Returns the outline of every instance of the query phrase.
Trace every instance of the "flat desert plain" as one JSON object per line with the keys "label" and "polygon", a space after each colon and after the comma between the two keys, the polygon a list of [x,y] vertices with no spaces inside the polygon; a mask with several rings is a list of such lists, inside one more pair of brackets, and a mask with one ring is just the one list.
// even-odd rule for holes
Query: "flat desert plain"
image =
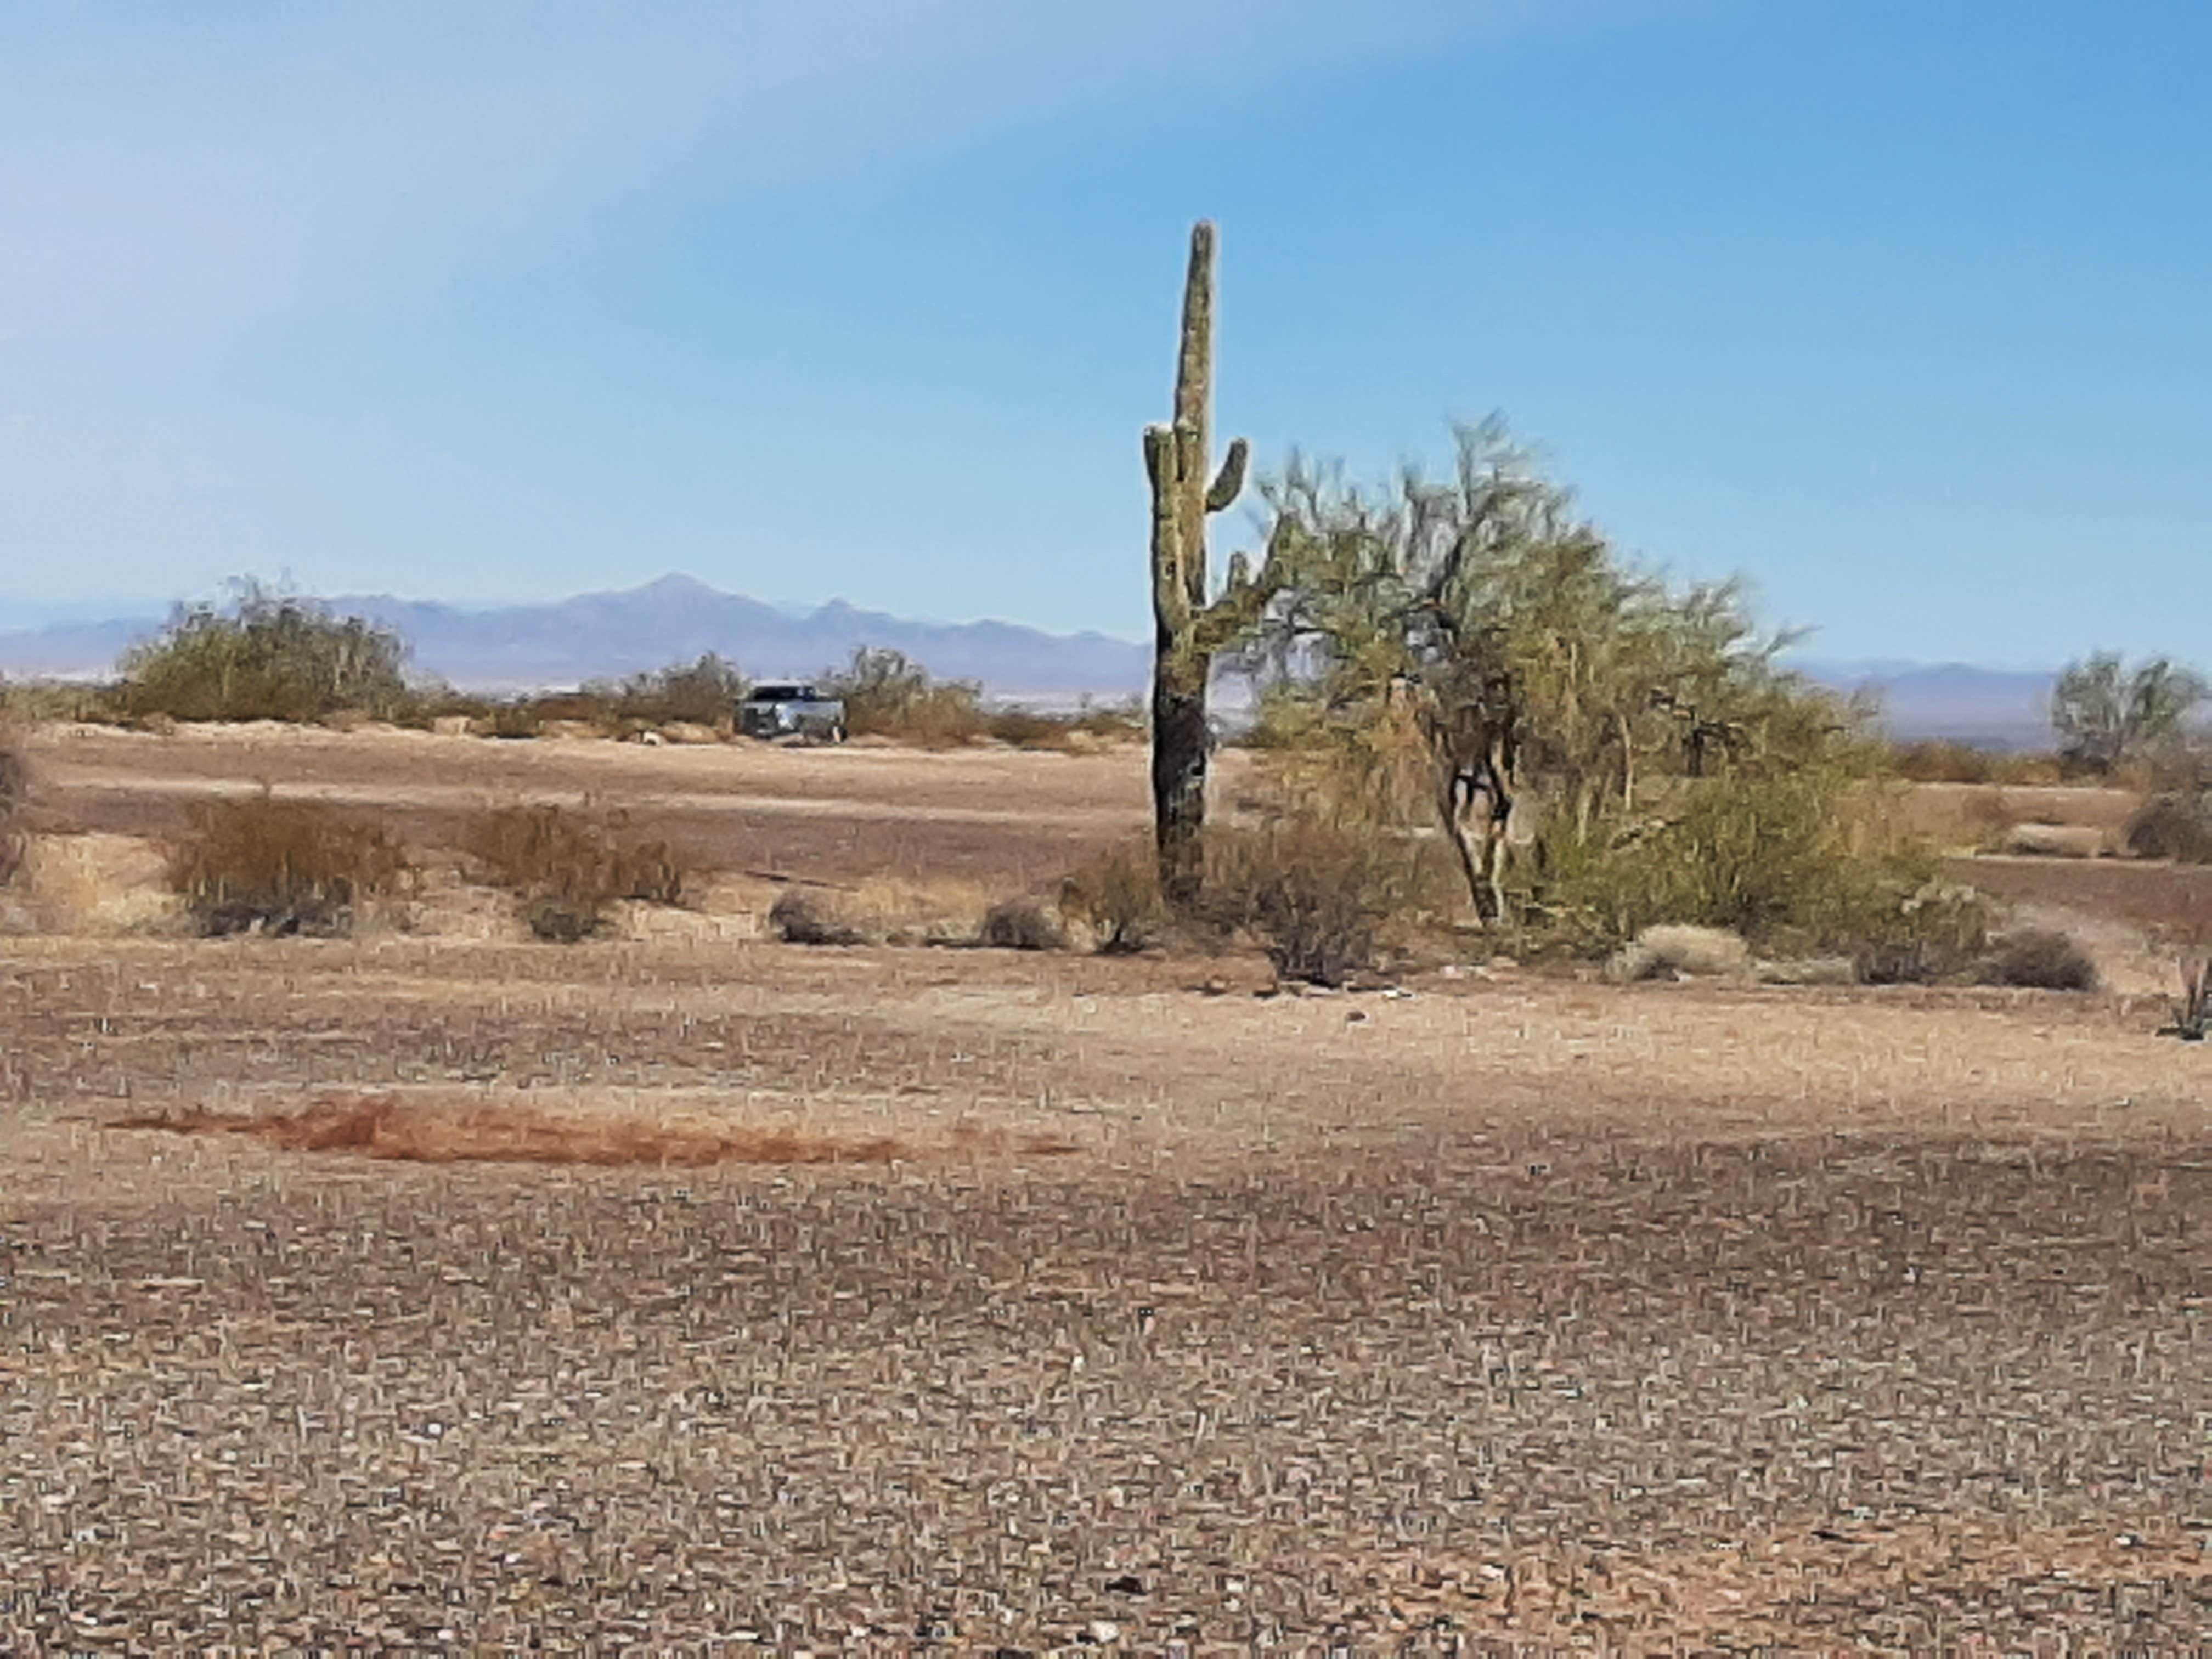
{"label": "flat desert plain", "polygon": [[[32,742],[42,842],[0,972],[0,1648],[15,1651],[1162,1652],[2191,1651],[2212,1642],[2212,1052],[2154,1035],[2166,1012],[2149,994],[1605,984],[1471,962],[1376,993],[1273,996],[1257,960],[782,945],[759,922],[781,880],[900,884],[950,903],[1022,891],[1143,823],[1143,756],[776,750],[242,731],[155,738],[48,729]],[[437,860],[470,811],[518,799],[620,804],[719,872],[694,912],[635,911],[605,941],[531,943],[492,896],[436,867],[412,905],[343,940],[183,938],[148,873],[192,801],[265,783],[386,816]],[[2200,876],[2098,866],[2083,902],[2120,938],[2137,875],[2182,907]]]}

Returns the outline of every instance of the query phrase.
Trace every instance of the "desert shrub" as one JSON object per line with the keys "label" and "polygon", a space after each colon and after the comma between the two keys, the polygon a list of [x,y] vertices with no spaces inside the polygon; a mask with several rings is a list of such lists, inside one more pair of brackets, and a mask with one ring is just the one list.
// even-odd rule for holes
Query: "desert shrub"
{"label": "desert shrub", "polygon": [[823,690],[845,702],[848,731],[853,735],[877,735],[929,747],[950,747],[970,742],[985,733],[988,721],[981,702],[981,687],[970,681],[937,681],[924,667],[894,650],[863,647],[855,651],[846,670],[823,678]]}
{"label": "desert shrub", "polygon": [[0,675],[0,720],[30,722],[71,722],[112,723],[123,719],[116,687],[104,684],[52,680],[10,680]]}
{"label": "desert shrub", "polygon": [[1312,814],[1289,811],[1257,828],[1212,828],[1206,834],[1199,916],[1220,930],[1254,939],[1281,977],[1336,987],[1376,964],[1386,931],[1416,909],[1419,866],[1370,824],[1336,822]]}
{"label": "desert shrub", "polygon": [[1064,950],[1068,943],[1062,924],[1043,906],[1031,899],[1011,899],[994,903],[986,913],[977,933],[978,943],[991,948],[1036,951]]}
{"label": "desert shrub", "polygon": [[2094,963],[2070,936],[2055,930],[2031,929],[2008,934],[1996,940],[1981,973],[1985,984],[2066,991],[2087,992],[2097,988],[2098,975]]}
{"label": "desert shrub", "polygon": [[249,799],[207,804],[193,810],[187,832],[172,846],[167,872],[170,886],[184,899],[187,911],[204,933],[220,935],[252,931],[277,934],[333,934],[349,927],[361,902],[395,891],[409,878],[411,867],[402,846],[382,826],[318,802],[279,800],[265,792]]}
{"label": "desert shrub", "polygon": [[1051,715],[1015,707],[990,711],[983,719],[982,735],[1024,750],[1053,750],[1067,749],[1076,728],[1072,718]]}
{"label": "desert shrub", "polygon": [[18,740],[3,727],[0,727],[0,887],[8,884],[19,872],[27,854],[27,836],[22,823],[29,788],[29,769]]}
{"label": "desert shrub", "polygon": [[519,895],[524,919],[536,936],[551,942],[574,942],[605,928],[613,903],[626,899],[672,906],[682,903],[690,871],[668,843],[635,834],[624,815],[541,805],[503,808],[483,815],[469,823],[463,838],[463,849],[480,864],[490,881]]}
{"label": "desert shrub", "polygon": [[2130,818],[2124,831],[2127,849],[2136,856],[2197,863],[2212,862],[2212,786],[2191,790],[2176,790],[2150,797]]}
{"label": "desert shrub", "polygon": [[1873,985],[1921,984],[1955,977],[1966,970],[1987,945],[1988,908],[1972,889],[1932,876],[1891,903],[1894,888],[1877,890],[1881,897],[1867,910],[1856,937],[1838,940],[1854,959],[1861,981]]}
{"label": "desert shrub", "polygon": [[981,716],[981,736],[1024,750],[1063,751],[1102,746],[1115,742],[1143,738],[1146,730],[1141,713],[1130,706],[1097,708],[1086,706],[1071,714],[1048,714],[1013,706],[989,710]]}
{"label": "desert shrub", "polygon": [[1148,714],[1139,701],[1132,699],[1121,702],[1096,706],[1085,701],[1068,722],[1073,729],[1106,742],[1143,740],[1149,735]]}
{"label": "desert shrub", "polygon": [[806,888],[791,885],[778,896],[769,914],[769,927],[783,942],[814,945],[855,945],[866,942],[865,936],[827,896]]}
{"label": "desert shrub", "polygon": [[1062,913],[1087,925],[1096,935],[1098,951],[1109,954],[1133,953],[1145,949],[1159,939],[1167,915],[1158,882],[1157,855],[1149,843],[1119,846],[1086,862],[1063,879],[1060,900]]}
{"label": "desert shrub", "polygon": [[1888,756],[1889,769],[1905,781],[2021,786],[2060,782],[2063,769],[2056,757],[2045,753],[1988,749],[1953,740],[1934,739],[1892,744]]}
{"label": "desert shrub", "polygon": [[1890,758],[1895,775],[1909,781],[1980,784],[1996,781],[1990,751],[1952,740],[1927,740],[1892,745]]}
{"label": "desert shrub", "polygon": [[735,665],[710,652],[696,659],[617,680],[588,680],[575,692],[545,693],[520,701],[538,726],[554,720],[578,722],[614,733],[627,733],[670,725],[697,726],[726,736],[734,729],[736,704],[745,696],[750,683]]}
{"label": "desert shrub", "polygon": [[397,634],[359,617],[336,617],[314,602],[246,583],[226,610],[202,605],[179,610],[160,635],[125,653],[118,700],[124,714],[134,719],[159,714],[179,720],[273,720],[309,722],[349,708],[385,717],[404,710],[410,698],[402,672],[406,647]]}
{"label": "desert shrub", "polygon": [[1834,793],[1821,780],[1802,776],[1716,778],[1684,786],[1667,812],[1627,825],[1607,843],[1594,844],[1565,834],[1540,837],[1545,874],[1535,890],[1540,902],[1558,921],[1603,942],[1633,939],[1651,926],[1671,923],[1728,930],[1755,941],[1782,934],[1804,935],[1807,944],[1825,944],[1854,927],[1870,898],[1863,860],[1852,857]]}

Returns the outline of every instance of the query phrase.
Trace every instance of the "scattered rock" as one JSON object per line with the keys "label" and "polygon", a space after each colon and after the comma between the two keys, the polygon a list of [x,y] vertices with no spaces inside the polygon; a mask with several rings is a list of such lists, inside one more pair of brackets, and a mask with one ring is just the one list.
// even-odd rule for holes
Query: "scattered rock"
{"label": "scattered rock", "polygon": [[1742,976],[1752,969],[1750,950],[1740,936],[1728,930],[1682,924],[1661,924],[1645,929],[1634,942],[1618,951],[1606,964],[1605,976],[1620,983],[1668,976]]}
{"label": "scattered rock", "polygon": [[2107,831],[2093,826],[2021,823],[2007,830],[2002,844],[2004,852],[2025,855],[2087,859],[2104,856],[2111,850]]}
{"label": "scattered rock", "polygon": [[665,724],[659,728],[658,734],[665,743],[687,745],[716,744],[721,741],[721,734],[711,726],[698,722],[674,721]]}
{"label": "scattered rock", "polygon": [[1753,974],[1759,982],[1778,985],[1811,986],[1852,985],[1858,981],[1856,963],[1848,956],[1824,956],[1755,962]]}

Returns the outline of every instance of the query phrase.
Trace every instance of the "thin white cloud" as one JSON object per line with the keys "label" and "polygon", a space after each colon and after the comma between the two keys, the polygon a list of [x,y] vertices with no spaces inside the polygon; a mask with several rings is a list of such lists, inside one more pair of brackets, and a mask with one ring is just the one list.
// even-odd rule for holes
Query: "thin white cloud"
{"label": "thin white cloud", "polygon": [[1359,9],[1309,0],[829,0],[672,6],[453,4],[186,9],[135,29],[94,9],[38,23],[0,22],[0,341],[94,330],[109,337],[216,330],[359,300],[506,241],[525,244],[686,166],[711,167],[725,188],[787,184],[1130,93],[1247,85],[1309,65],[1395,53],[1533,16],[1529,0],[1370,0]]}

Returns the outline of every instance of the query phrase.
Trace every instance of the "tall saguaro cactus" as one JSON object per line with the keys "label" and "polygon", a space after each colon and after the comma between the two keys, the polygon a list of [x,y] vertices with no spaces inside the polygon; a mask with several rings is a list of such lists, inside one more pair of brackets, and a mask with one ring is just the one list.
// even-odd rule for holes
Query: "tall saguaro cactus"
{"label": "tall saguaro cactus", "polygon": [[1207,691],[1213,657],[1255,623],[1277,585],[1272,556],[1255,580],[1242,554],[1231,559],[1226,590],[1210,602],[1206,518],[1231,506],[1242,490],[1249,452],[1245,439],[1232,440],[1218,471],[1208,481],[1215,233],[1212,222],[1200,222],[1193,228],[1183,303],[1173,421],[1146,428],[1143,449],[1152,490],[1151,571],[1156,625],[1156,652],[1152,709],[1152,769],[1156,837],[1163,885],[1170,898],[1184,902],[1196,894],[1198,839],[1203,827],[1208,752]]}

